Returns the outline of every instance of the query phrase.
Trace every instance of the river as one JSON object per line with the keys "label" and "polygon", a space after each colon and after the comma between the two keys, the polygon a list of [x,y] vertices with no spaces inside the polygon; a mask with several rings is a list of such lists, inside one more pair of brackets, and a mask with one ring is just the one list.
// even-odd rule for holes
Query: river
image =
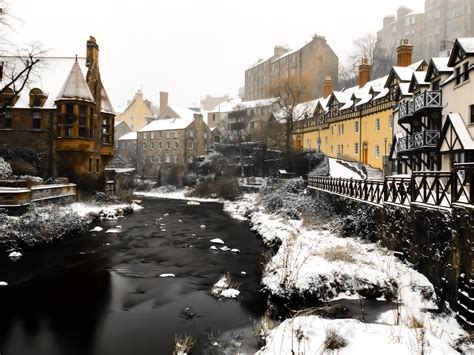
{"label": "river", "polygon": [[[215,341],[230,344],[229,353],[240,347],[242,351],[249,352],[256,348],[252,327],[265,310],[265,297],[259,293],[261,272],[260,260],[263,247],[261,241],[249,228],[248,223],[233,220],[223,212],[221,203],[203,203],[199,205],[188,205],[186,201],[167,200],[146,198],[142,201],[145,208],[115,222],[101,222],[104,231],[64,240],[51,245],[22,252],[24,257],[14,264],[3,254],[0,258],[0,281],[8,281],[9,287],[0,288],[0,355],[64,355],[113,355],[127,354],[142,355],[172,354],[176,335],[188,334],[198,340],[196,345],[197,353],[218,353],[217,349],[207,350]],[[224,273],[230,273],[232,279],[240,284],[241,296],[236,300],[218,300],[210,295],[210,288]],[[212,238],[222,238],[228,247],[240,249],[240,253],[210,251]],[[108,234],[104,232],[116,224],[123,226],[120,234]],[[189,307],[194,316],[190,318],[183,315],[182,310]],[[173,273],[177,278],[160,278],[159,274]]]}

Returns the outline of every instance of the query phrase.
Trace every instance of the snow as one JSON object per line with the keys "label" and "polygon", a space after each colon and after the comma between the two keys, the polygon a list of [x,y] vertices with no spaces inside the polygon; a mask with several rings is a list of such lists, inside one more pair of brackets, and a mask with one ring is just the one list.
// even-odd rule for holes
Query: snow
{"label": "snow", "polygon": [[4,287],[8,286],[8,283],[4,281],[0,281],[0,287]]}
{"label": "snow", "polygon": [[347,345],[333,352],[340,354],[362,354],[366,355],[393,354],[416,354],[420,353],[441,354],[458,354],[443,337],[423,328],[413,328],[382,324],[368,324],[352,319],[331,320],[313,316],[301,316],[285,321],[267,335],[267,345],[256,354],[262,355],[271,354],[294,354],[296,349],[301,350],[297,353],[312,354],[329,354],[334,353],[325,347],[325,340],[329,334],[336,334],[346,341]]}
{"label": "snow", "polygon": [[22,256],[22,254],[20,252],[14,251],[9,254],[9,256],[10,260],[15,262],[15,261],[19,260]]}
{"label": "snow", "polygon": [[122,228],[121,226],[117,226],[114,228],[109,229],[105,232],[108,234],[117,234],[122,232]]}
{"label": "snow", "polygon": [[240,250],[236,248],[231,249],[231,252],[236,253],[236,254],[240,253]]}
{"label": "snow", "polygon": [[174,130],[182,130],[188,127],[192,123],[194,118],[179,118],[161,119],[157,119],[152,121],[139,130],[140,133],[143,132],[159,131]]}
{"label": "snow", "polygon": [[457,38],[457,40],[463,49],[466,53],[470,54],[474,53],[474,38]]}
{"label": "snow", "polygon": [[98,214],[102,212],[106,215],[115,215],[119,210],[123,210],[124,208],[131,207],[135,212],[144,208],[136,203],[128,204],[123,204],[101,205],[95,204],[82,202],[78,202],[66,206],[66,210],[67,209],[71,210],[82,218],[88,217],[91,213],[94,214]]}
{"label": "snow", "polygon": [[94,227],[91,231],[90,229],[90,232],[99,232],[103,231],[103,228],[99,226]]}
{"label": "snow", "polygon": [[204,225],[200,225],[201,230],[202,229],[205,229],[207,227]]}
{"label": "snow", "polygon": [[229,275],[223,275],[213,286],[211,290],[212,295],[216,297],[223,298],[236,298],[239,296],[240,292],[234,287],[232,287],[230,277]]}
{"label": "snow", "polygon": [[174,278],[175,276],[175,274],[171,273],[163,273],[165,274],[160,274],[159,277],[162,278]]}
{"label": "snow", "polygon": [[237,290],[232,288],[228,288],[230,289],[223,290],[220,295],[225,298],[229,298],[233,299],[237,298],[240,294],[240,291]]}
{"label": "snow", "polygon": [[188,204],[191,205],[198,205],[202,202],[222,202],[222,200],[215,198],[204,198],[190,197],[186,196],[191,190],[187,188],[182,189],[171,192],[163,191],[159,188],[148,191],[135,191],[134,194],[138,196],[142,196],[146,197],[166,199],[179,200],[184,200],[189,201]]}
{"label": "snow", "polygon": [[93,102],[95,102],[89,87],[86,81],[78,62],[76,61],[73,65],[66,80],[63,85],[57,96],[57,100],[66,99],[75,99]]}
{"label": "snow", "polygon": [[0,158],[0,178],[7,178],[11,176],[12,172],[12,170],[10,164],[7,162],[1,157]]}
{"label": "snow", "polygon": [[223,240],[219,238],[214,238],[216,239],[213,239],[209,242],[216,244],[225,244]]}
{"label": "snow", "polygon": [[[474,150],[474,142],[466,126],[466,124],[460,114],[456,113],[449,113],[447,116],[446,121],[450,121],[461,143],[464,150]],[[441,141],[444,137],[440,137]]]}
{"label": "snow", "polygon": [[122,136],[118,139],[119,141],[132,140],[137,140],[137,132],[130,132]]}
{"label": "snow", "polygon": [[[327,226],[306,227],[301,220],[292,220],[267,213],[258,201],[258,195],[248,195],[238,202],[225,204],[225,210],[236,219],[249,214],[251,227],[268,246],[281,244],[277,252],[264,267],[262,279],[263,289],[284,299],[290,299],[294,296],[304,297],[310,295],[322,301],[332,301],[336,299],[358,299],[365,296],[394,302],[394,310],[382,312],[373,323],[362,323],[355,319],[335,320],[324,319],[314,316],[299,316],[285,321],[267,335],[267,345],[259,354],[289,354],[303,333],[304,353],[323,353],[322,347],[327,329],[335,329],[349,344],[339,352],[343,354],[409,353],[410,349],[417,348],[420,334],[424,334],[425,346],[434,354],[447,354],[456,353],[451,346],[452,341],[466,334],[452,316],[437,312],[433,286],[427,278],[396,258],[394,253],[377,244],[369,243],[353,238],[341,238]],[[424,328],[414,328],[414,324],[422,325]]]}
{"label": "snow", "polygon": [[351,178],[359,180],[361,179],[361,176],[350,169],[349,169],[338,162],[337,159],[332,158],[328,158],[330,167],[330,173],[331,177],[335,177],[338,178],[338,177],[350,179]]}

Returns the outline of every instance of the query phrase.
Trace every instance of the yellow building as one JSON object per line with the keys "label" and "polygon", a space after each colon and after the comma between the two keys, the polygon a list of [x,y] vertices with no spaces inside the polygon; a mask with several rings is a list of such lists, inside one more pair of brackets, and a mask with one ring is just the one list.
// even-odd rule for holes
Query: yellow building
{"label": "yellow building", "polygon": [[406,54],[411,46],[406,45],[398,48],[398,66],[394,67],[389,75],[370,81],[371,66],[365,60],[359,68],[359,85],[340,91],[332,91],[331,78],[326,78],[323,91],[328,96],[319,99],[309,105],[315,109],[310,112],[308,117],[296,123],[293,138],[296,149],[318,151],[334,158],[359,162],[380,169],[384,169],[385,162],[390,153],[392,141],[393,109],[403,91],[407,89],[413,72],[425,69],[425,61],[411,64],[411,57],[407,58]]}
{"label": "yellow building", "polygon": [[130,127],[132,131],[138,131],[143,127],[156,116],[153,111],[151,101],[145,100],[142,91],[138,90],[134,97],[134,98],[124,111],[124,112],[118,115],[115,120],[117,123],[123,121]]}

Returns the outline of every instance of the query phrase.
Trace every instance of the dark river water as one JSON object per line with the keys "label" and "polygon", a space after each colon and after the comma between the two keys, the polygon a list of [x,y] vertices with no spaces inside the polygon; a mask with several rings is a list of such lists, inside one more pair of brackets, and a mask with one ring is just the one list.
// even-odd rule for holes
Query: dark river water
{"label": "dark river water", "polygon": [[[144,209],[117,221],[99,223],[105,231],[62,241],[52,245],[25,252],[19,262],[13,263],[4,255],[0,255],[0,281],[8,281],[9,287],[0,288],[0,355],[104,354],[109,355],[131,354],[138,355],[172,354],[175,335],[188,334],[197,339],[197,353],[210,353],[208,345],[217,339],[220,343],[233,341],[235,349],[244,338],[242,352],[250,352],[255,347],[251,324],[259,319],[265,309],[265,299],[260,293],[260,257],[263,247],[259,238],[250,231],[247,223],[233,220],[224,213],[220,204],[206,203],[197,206],[189,205],[184,201],[143,199]],[[241,294],[238,300],[219,301],[210,295],[210,288],[224,273],[229,273],[234,281],[239,282]],[[212,238],[222,238],[228,247],[240,249],[241,253],[215,252],[209,249]],[[122,233],[114,235],[104,232],[115,224],[122,225]],[[196,316],[188,319],[180,313],[188,306]],[[173,273],[177,278],[159,278],[162,273]]]}

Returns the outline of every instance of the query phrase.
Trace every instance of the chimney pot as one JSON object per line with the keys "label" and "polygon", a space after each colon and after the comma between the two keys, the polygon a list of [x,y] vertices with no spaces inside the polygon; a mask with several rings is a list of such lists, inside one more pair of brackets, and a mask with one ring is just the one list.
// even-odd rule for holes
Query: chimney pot
{"label": "chimney pot", "polygon": [[327,97],[331,95],[333,91],[333,83],[332,79],[330,75],[327,75],[327,76],[323,83],[323,97]]}
{"label": "chimney pot", "polygon": [[368,58],[363,58],[359,67],[359,86],[360,88],[366,85],[366,83],[370,81],[371,79],[371,71],[372,67],[369,63]]}
{"label": "chimney pot", "polygon": [[402,39],[398,48],[397,46],[397,66],[404,67],[406,67],[412,64],[412,62],[413,46],[411,45],[410,44],[408,39]]}

